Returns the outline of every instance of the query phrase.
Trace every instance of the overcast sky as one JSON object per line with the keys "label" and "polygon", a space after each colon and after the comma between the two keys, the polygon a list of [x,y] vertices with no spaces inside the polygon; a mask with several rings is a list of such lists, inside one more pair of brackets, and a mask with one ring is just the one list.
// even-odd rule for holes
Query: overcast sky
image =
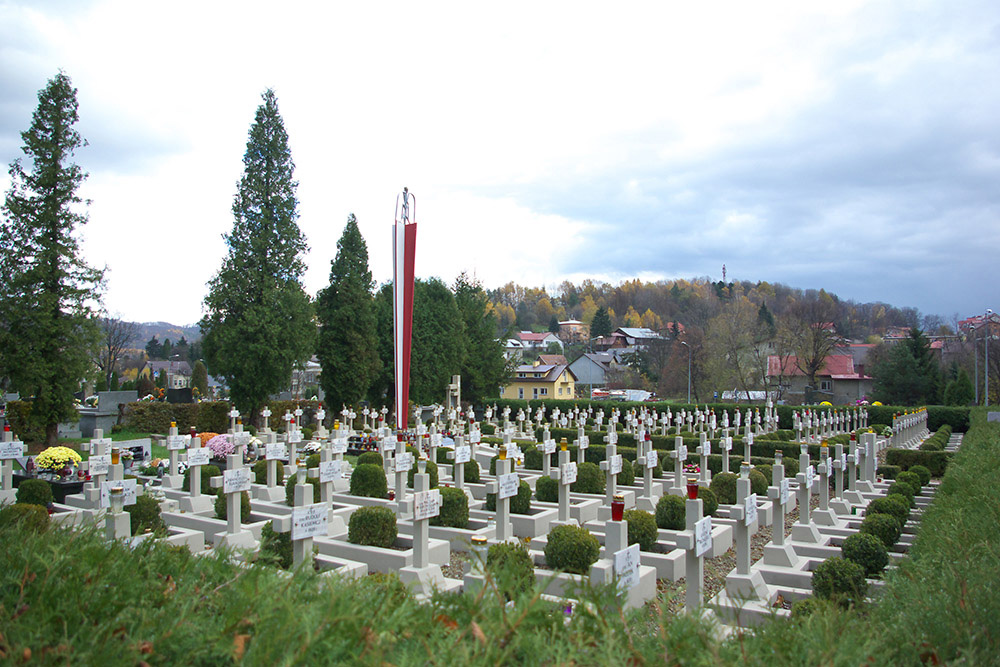
{"label": "overcast sky", "polygon": [[432,3],[0,1],[0,162],[16,159],[41,87],[62,67],[78,89],[81,133],[90,143],[76,158],[90,175],[83,194],[92,200],[82,242],[88,262],[109,268],[106,308],[128,319],[188,324],[199,320],[207,282],[220,266],[248,132],[263,89],[275,88],[296,165],[301,226],[311,246],[305,283],[311,295],[324,286],[348,213],[357,214],[377,282],[391,279],[391,227],[396,194],[407,185],[417,196],[417,274],[452,281],[464,269],[491,288],[509,281],[553,288],[562,281],[719,277],[724,263],[730,279],[764,280],[833,291],[842,297],[912,307],[949,318],[997,308],[996,269],[1000,243],[1000,3],[995,1],[873,2]]}

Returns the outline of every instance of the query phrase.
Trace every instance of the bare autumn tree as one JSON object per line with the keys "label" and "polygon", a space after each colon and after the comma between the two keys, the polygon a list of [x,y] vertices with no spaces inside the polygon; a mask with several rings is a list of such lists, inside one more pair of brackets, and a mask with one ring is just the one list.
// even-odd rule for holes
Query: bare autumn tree
{"label": "bare autumn tree", "polygon": [[106,386],[110,388],[113,373],[124,356],[126,350],[130,349],[135,338],[138,333],[138,324],[126,321],[117,316],[101,318],[102,343],[95,361],[105,379]]}
{"label": "bare autumn tree", "polygon": [[[794,346],[797,367],[807,376],[809,386],[815,392],[817,385],[817,375],[836,346],[839,338],[834,327],[834,322],[837,315],[837,305],[833,296],[821,289],[816,297],[797,302],[790,308],[789,315],[795,334]],[[810,400],[808,393],[805,401]]]}

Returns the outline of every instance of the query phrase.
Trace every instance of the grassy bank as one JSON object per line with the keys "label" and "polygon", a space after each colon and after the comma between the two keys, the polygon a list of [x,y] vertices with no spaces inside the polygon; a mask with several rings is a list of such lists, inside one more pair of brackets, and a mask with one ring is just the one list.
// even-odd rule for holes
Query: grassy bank
{"label": "grassy bank", "polygon": [[36,536],[8,526],[0,530],[0,660],[17,664],[29,657],[43,663],[173,664],[216,665],[242,661],[251,664],[546,664],[557,663],[598,664],[911,664],[945,662],[991,663],[1000,652],[1000,600],[996,574],[1000,565],[1000,426],[985,423],[985,413],[976,413],[963,447],[946,474],[908,560],[888,581],[881,603],[849,612],[830,607],[800,621],[770,623],[754,633],[720,642],[708,625],[690,617],[645,611],[622,615],[603,591],[589,593],[595,612],[578,609],[569,617],[559,608],[528,595],[506,609],[496,594],[441,597],[427,605],[416,604],[393,578],[368,577],[359,582],[330,581],[307,571],[288,576],[266,566],[237,567],[216,556],[192,557],[184,549],[145,545],[134,550],[104,543],[97,532],[54,530]]}

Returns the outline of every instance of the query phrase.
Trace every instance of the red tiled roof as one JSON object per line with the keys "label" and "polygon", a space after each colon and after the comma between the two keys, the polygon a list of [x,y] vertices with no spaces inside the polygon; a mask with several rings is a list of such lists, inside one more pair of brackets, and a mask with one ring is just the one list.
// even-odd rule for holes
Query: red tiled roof
{"label": "red tiled roof", "polygon": [[527,332],[522,331],[517,333],[516,336],[522,341],[536,341],[540,342],[549,336],[554,335],[550,332],[543,332],[539,333]]}
{"label": "red tiled roof", "polygon": [[[849,355],[828,355],[824,361],[824,365],[816,375],[829,376],[833,379],[859,379],[863,376],[855,372],[853,357]],[[799,369],[796,356],[789,356],[783,360],[777,356],[769,356],[767,376],[774,376],[780,375],[789,376],[802,376],[806,375]]]}

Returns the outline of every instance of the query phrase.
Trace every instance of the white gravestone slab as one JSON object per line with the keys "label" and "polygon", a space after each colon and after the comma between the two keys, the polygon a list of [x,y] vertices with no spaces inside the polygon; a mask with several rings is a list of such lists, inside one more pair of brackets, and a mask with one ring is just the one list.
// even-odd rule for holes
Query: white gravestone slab
{"label": "white gravestone slab", "polygon": [[656,450],[650,449],[646,454],[646,468],[656,468],[658,465],[658,455]]}
{"label": "white gravestone slab", "polygon": [[467,445],[462,445],[455,448],[455,464],[463,464],[469,462],[471,459],[471,447]]}
{"label": "white gravestone slab", "polygon": [[576,462],[570,462],[562,467],[562,483],[566,485],[574,483],[577,479],[578,468]]}
{"label": "white gravestone slab", "polygon": [[327,535],[329,510],[324,502],[310,505],[292,508],[292,524],[291,539],[296,540]]}
{"label": "white gravestone slab", "polygon": [[407,472],[412,468],[413,460],[413,453],[405,452],[396,456],[395,463],[395,472]]}
{"label": "white gravestone slab", "polygon": [[167,437],[166,446],[169,451],[176,451],[186,449],[186,448],[190,441],[190,436],[172,435]]}
{"label": "white gravestone slab", "polygon": [[0,459],[5,460],[23,458],[23,441],[12,441],[10,442],[4,442],[0,443]]}
{"label": "white gravestone slab", "polygon": [[89,444],[85,442],[85,446],[88,448],[88,452],[93,452],[97,446],[102,445],[106,447],[109,451],[113,441],[109,438],[93,439]]}
{"label": "white gravestone slab", "polygon": [[265,448],[265,460],[273,460],[284,459],[286,455],[286,449],[284,445],[280,443],[268,443]]}
{"label": "white gravestone slab", "polygon": [[[296,444],[302,442],[302,432],[298,430],[293,430],[288,432],[288,442],[292,444]],[[249,442],[249,437],[246,441]],[[249,436],[248,432],[246,436]]]}
{"label": "white gravestone slab", "polygon": [[639,544],[634,544],[627,548],[614,553],[614,572],[617,578],[617,586],[619,592],[625,592],[638,585],[639,581],[640,552]]}
{"label": "white gravestone slab", "polygon": [[250,469],[245,467],[223,470],[223,492],[227,494],[245,491],[249,491],[251,487]]}
{"label": "white gravestone slab", "polygon": [[320,483],[328,483],[342,478],[342,462],[338,460],[332,460],[330,461],[321,461],[319,464],[319,479]]}
{"label": "white gravestone slab", "polygon": [[110,453],[105,455],[91,456],[88,460],[88,472],[92,475],[106,475],[109,471],[111,463],[111,457]]}
{"label": "white gravestone slab", "polygon": [[539,449],[543,455],[550,455],[555,452],[555,448],[556,444],[554,440],[548,440],[540,444]]}
{"label": "white gravestone slab", "polygon": [[621,474],[623,463],[622,455],[618,454],[612,456],[609,464],[610,472],[613,475]]}
{"label": "white gravestone slab", "polygon": [[782,505],[786,505],[789,501],[790,497],[789,481],[786,477],[780,480],[780,501]]}
{"label": "white gravestone slab", "polygon": [[498,493],[498,499],[502,499],[512,497],[517,495],[519,484],[519,476],[515,473],[509,473],[511,474],[502,475],[498,477],[499,488]]}
{"label": "white gravestone slab", "polygon": [[686,445],[681,445],[677,450],[679,459],[683,460],[687,459],[688,455],[688,450]]}
{"label": "white gravestone slab", "polygon": [[744,505],[744,525],[749,526],[753,524],[757,519],[757,494],[750,494],[745,498]]}
{"label": "white gravestone slab", "polygon": [[206,447],[188,449],[187,462],[189,467],[196,466],[205,466],[209,464],[210,458],[210,450]]}
{"label": "white gravestone slab", "polygon": [[233,440],[235,446],[245,446],[249,444],[251,438],[251,434],[247,431],[242,431],[240,432],[234,433]]}
{"label": "white gravestone slab", "polygon": [[815,476],[815,468],[813,465],[809,465],[806,470],[805,478],[806,480],[806,488],[811,489],[813,485]]}
{"label": "white gravestone slab", "polygon": [[712,550],[712,527],[711,516],[707,516],[695,523],[695,534],[696,546],[695,555],[700,557]]}
{"label": "white gravestone slab", "polygon": [[429,519],[439,515],[441,504],[441,498],[439,489],[432,489],[427,491],[417,492],[413,493],[414,511],[414,520],[420,520]]}
{"label": "white gravestone slab", "polygon": [[114,486],[121,486],[123,489],[123,506],[128,506],[136,504],[137,490],[137,480],[132,479],[117,481],[102,481],[100,492],[100,507],[105,508],[110,508],[110,489]]}
{"label": "white gravestone slab", "polygon": [[332,454],[345,454],[347,450],[348,442],[347,438],[336,438],[331,441],[330,450]]}

